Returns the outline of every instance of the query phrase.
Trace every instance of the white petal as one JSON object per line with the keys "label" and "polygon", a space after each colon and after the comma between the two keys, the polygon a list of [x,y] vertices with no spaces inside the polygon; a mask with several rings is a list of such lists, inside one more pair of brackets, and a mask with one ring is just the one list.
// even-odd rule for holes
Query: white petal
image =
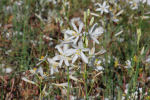
{"label": "white petal", "polygon": [[52,61],[52,59],[48,58],[47,57],[47,60],[50,64]]}
{"label": "white petal", "polygon": [[98,45],[99,43],[99,42],[95,37],[91,37],[95,43],[96,42]]}
{"label": "white petal", "polygon": [[73,22],[71,23],[73,27],[73,29],[77,32],[79,32],[75,24]]}
{"label": "white petal", "polygon": [[96,11],[101,11],[101,8],[97,8]]}
{"label": "white petal", "polygon": [[79,38],[79,36],[75,38],[74,43],[75,44],[76,44]]}
{"label": "white petal", "polygon": [[79,24],[79,33],[81,33],[83,27],[83,23],[81,21]]}
{"label": "white petal", "polygon": [[81,50],[85,52],[89,51],[89,48],[84,48]]}
{"label": "white petal", "polygon": [[72,64],[73,63],[78,59],[78,55],[76,53],[72,60]]}
{"label": "white petal", "polygon": [[50,74],[53,75],[54,73],[54,68],[51,66]]}
{"label": "white petal", "polygon": [[95,52],[95,47],[94,47],[90,50],[89,51],[89,55],[93,55]]}
{"label": "white petal", "polygon": [[55,64],[56,65],[57,64],[58,66],[58,64],[54,59],[48,58],[47,59],[50,65],[51,64]]}
{"label": "white petal", "polygon": [[103,12],[105,11],[101,10],[101,14],[103,14]]}
{"label": "white petal", "polygon": [[72,30],[66,30],[65,33],[69,35],[71,35],[76,32]]}
{"label": "white petal", "polygon": [[74,55],[73,54],[77,51],[74,49],[69,49],[65,51],[65,55],[68,56]]}
{"label": "white petal", "polygon": [[56,61],[61,59],[60,55],[57,55],[53,57],[53,60],[57,60]]}
{"label": "white petal", "polygon": [[69,44],[64,44],[63,48],[63,52],[64,51],[68,50],[69,46]]}
{"label": "white petal", "polygon": [[43,74],[43,68],[41,67],[39,67],[38,71],[42,77],[46,76]]}
{"label": "white petal", "polygon": [[64,60],[60,60],[59,65],[60,69],[61,68],[63,61]]}
{"label": "white petal", "polygon": [[83,54],[85,53],[81,52],[81,56],[82,60],[86,63],[88,63],[88,58]]}
{"label": "white petal", "polygon": [[97,24],[96,22],[92,27],[89,32],[90,34],[95,30],[93,29],[99,25]]}
{"label": "white petal", "polygon": [[2,71],[6,73],[11,73],[13,71],[12,68],[3,68]]}
{"label": "white petal", "polygon": [[104,31],[105,30],[101,27],[97,27],[99,28],[96,28],[94,32],[93,31],[92,35],[100,36]]}
{"label": "white petal", "polygon": [[109,6],[104,7],[107,8],[109,8]]}
{"label": "white petal", "polygon": [[53,67],[54,66],[50,66],[51,71],[50,69],[51,75],[52,75],[56,72],[58,72],[58,69]]}
{"label": "white petal", "polygon": [[69,66],[69,64],[68,60],[64,60],[66,66]]}
{"label": "white petal", "polygon": [[100,71],[105,69],[101,66],[97,66],[97,70]]}
{"label": "white petal", "polygon": [[76,37],[74,36],[69,37],[67,40],[71,40],[70,41],[74,38]]}
{"label": "white petal", "polygon": [[148,58],[146,60],[147,63],[150,63],[150,56],[148,56]]}
{"label": "white petal", "polygon": [[104,8],[106,6],[106,2],[104,2],[103,4]]}
{"label": "white petal", "polygon": [[78,43],[78,48],[82,49],[83,47],[84,49],[83,45],[83,41],[81,39]]}
{"label": "white petal", "polygon": [[110,12],[106,9],[103,10],[107,13]]}
{"label": "white petal", "polygon": [[55,47],[59,52],[59,53],[63,54],[63,50],[61,49],[60,45],[58,45]]}

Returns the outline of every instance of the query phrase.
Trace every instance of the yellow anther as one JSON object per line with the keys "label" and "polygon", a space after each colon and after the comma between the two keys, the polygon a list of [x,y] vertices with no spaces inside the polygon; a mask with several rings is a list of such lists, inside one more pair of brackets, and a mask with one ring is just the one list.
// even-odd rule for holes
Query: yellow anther
{"label": "yellow anther", "polygon": [[135,62],[138,62],[138,57],[135,55],[133,58],[134,63]]}
{"label": "yellow anther", "polygon": [[121,95],[125,97],[127,95],[124,93]]}
{"label": "yellow anther", "polygon": [[77,51],[76,54],[79,55],[80,55],[79,51]]}
{"label": "yellow anther", "polygon": [[57,66],[57,65],[58,64],[52,66],[55,70]]}
{"label": "yellow anther", "polygon": [[118,60],[116,60],[114,66],[117,67],[119,63]]}
{"label": "yellow anther", "polygon": [[111,8],[113,7],[108,8],[110,9],[110,11],[114,10]]}
{"label": "yellow anther", "polygon": [[44,56],[41,56],[40,60],[41,58],[41,60],[44,59]]}
{"label": "yellow anther", "polygon": [[38,70],[36,69],[38,68],[33,68],[34,71]]}
{"label": "yellow anther", "polygon": [[76,36],[77,33],[75,31],[71,34],[74,36]]}
{"label": "yellow anther", "polygon": [[133,6],[135,6],[136,8],[137,4],[136,1],[135,3],[134,1]]}
{"label": "yellow anther", "polygon": [[98,60],[97,58],[95,62],[96,62],[97,64]]}

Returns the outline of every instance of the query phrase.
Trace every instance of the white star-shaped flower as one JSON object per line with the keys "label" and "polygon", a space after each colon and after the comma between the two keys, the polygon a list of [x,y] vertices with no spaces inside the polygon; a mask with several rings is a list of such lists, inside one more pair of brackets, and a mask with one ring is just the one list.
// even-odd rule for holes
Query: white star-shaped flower
{"label": "white star-shaped flower", "polygon": [[74,53],[72,61],[73,64],[78,58],[80,58],[86,63],[88,63],[88,59],[83,52],[89,51],[89,49],[88,48],[84,48],[83,46],[83,42],[81,41],[79,41],[78,46],[74,46],[75,48],[73,51]]}
{"label": "white star-shaped flower", "polygon": [[93,25],[91,29],[90,29],[88,33],[90,38],[95,42],[98,44],[99,44],[99,41],[96,39],[103,34],[104,30],[102,27],[96,27],[99,25],[97,23]]}
{"label": "white star-shaped flower", "polygon": [[78,21],[79,29],[76,27],[78,26],[76,26],[74,21],[71,21],[71,24],[73,28],[73,30],[66,30],[64,33],[68,35],[69,35],[68,41],[69,40],[73,40],[73,43],[76,44],[79,39],[82,35],[82,33],[81,32],[84,25],[81,21]]}
{"label": "white star-shaped flower", "polygon": [[57,66],[60,64],[53,59],[49,58],[47,58],[47,59],[49,63],[50,71],[51,76],[52,75],[56,72],[59,72]]}
{"label": "white star-shaped flower", "polygon": [[63,45],[63,49],[62,50],[61,45],[57,45],[55,48],[59,51],[60,55],[56,55],[56,56],[52,58],[56,61],[60,60],[59,61],[59,67],[61,67],[63,62],[64,62],[66,66],[69,66],[69,62],[70,58],[69,55],[70,57],[73,53],[71,49],[68,49],[68,44],[64,44],[66,45]]}
{"label": "white star-shaped flower", "polygon": [[109,5],[106,5],[106,1],[104,1],[102,5],[99,3],[95,4],[99,6],[100,7],[96,9],[96,11],[100,11],[102,15],[104,12],[106,13],[110,12],[108,11]]}

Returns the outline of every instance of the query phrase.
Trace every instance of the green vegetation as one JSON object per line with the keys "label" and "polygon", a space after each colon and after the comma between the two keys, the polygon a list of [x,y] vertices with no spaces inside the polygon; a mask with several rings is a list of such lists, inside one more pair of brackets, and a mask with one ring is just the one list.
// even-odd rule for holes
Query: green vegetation
{"label": "green vegetation", "polygon": [[126,1],[122,0],[0,0],[0,96],[1,100],[6,100],[13,99],[11,100],[25,99],[30,100],[34,99],[63,100],[131,100],[150,100],[150,20],[150,6],[148,2],[133,0]]}

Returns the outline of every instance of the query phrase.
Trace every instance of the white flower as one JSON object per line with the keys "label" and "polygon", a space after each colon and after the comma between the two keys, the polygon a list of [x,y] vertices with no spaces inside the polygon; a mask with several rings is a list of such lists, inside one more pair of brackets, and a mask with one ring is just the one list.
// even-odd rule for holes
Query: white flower
{"label": "white flower", "polygon": [[138,9],[139,3],[140,2],[134,1],[130,1],[129,3],[132,10],[134,10]]}
{"label": "white flower", "polygon": [[105,69],[101,66],[97,66],[97,71],[101,71]]}
{"label": "white flower", "polygon": [[68,39],[69,40],[73,40],[73,43],[76,44],[80,37],[81,35],[82,37],[82,33],[81,32],[84,25],[81,21],[78,21],[79,28],[79,30],[75,24],[75,23],[74,19],[72,22],[71,20],[71,24],[74,30],[66,30],[65,33],[66,34],[70,36]]}
{"label": "white flower", "polygon": [[47,59],[49,63],[50,71],[51,76],[52,75],[56,72],[59,72],[57,66],[60,64],[53,59],[49,58],[47,58]]}
{"label": "white flower", "polygon": [[83,52],[89,51],[89,49],[83,47],[83,42],[81,41],[80,40],[78,46],[73,46],[76,48],[71,52],[75,52],[74,53],[72,61],[73,64],[78,58],[80,58],[86,63],[88,63],[88,59]]}
{"label": "white flower", "polygon": [[75,37],[69,38],[70,37],[66,34],[64,34],[64,39],[59,41],[62,43],[59,45],[63,45],[62,46],[66,44],[69,45],[67,44],[72,44],[73,42],[73,38]]}
{"label": "white flower", "polygon": [[37,69],[37,73],[39,73],[42,77],[46,77],[46,75],[44,75],[43,69],[44,68],[40,67]]}
{"label": "white flower", "polygon": [[69,61],[67,60],[70,60],[69,55],[70,57],[73,53],[72,50],[67,48],[69,46],[67,44],[63,46],[63,50],[61,47],[61,45],[57,45],[55,48],[59,51],[60,55],[56,55],[53,59],[57,61],[58,59],[59,61],[59,67],[61,67],[63,62],[64,62],[66,66],[69,66]]}
{"label": "white flower", "polygon": [[109,100],[109,98],[104,98],[104,100]]}
{"label": "white flower", "polygon": [[10,73],[14,70],[13,69],[8,67],[9,68],[4,68],[1,70],[5,73]]}
{"label": "white flower", "polygon": [[106,1],[104,1],[102,5],[99,3],[95,4],[99,6],[100,7],[96,9],[96,11],[100,11],[102,15],[104,12],[106,13],[110,12],[108,11],[109,5],[106,5]]}
{"label": "white flower", "polygon": [[2,70],[2,72],[6,73],[10,73],[14,70],[13,69],[9,67],[5,68],[5,64],[0,64],[0,70]]}
{"label": "white flower", "polygon": [[142,93],[142,88],[139,88],[139,92]]}
{"label": "white flower", "polygon": [[132,61],[128,60],[125,62],[126,64],[125,68],[131,68],[132,66],[131,67],[131,62]]}
{"label": "white flower", "polygon": [[126,84],[125,88],[126,88],[124,91],[125,94],[127,94],[129,90],[128,91],[129,85],[130,84]]}
{"label": "white flower", "polygon": [[96,67],[96,71],[101,71],[105,69],[101,66],[102,61],[101,60],[97,60],[97,58],[94,63],[95,67]]}
{"label": "white flower", "polygon": [[122,42],[124,41],[124,38],[119,38],[118,36],[117,41]]}
{"label": "white flower", "polygon": [[48,36],[44,35],[43,34],[43,38],[47,40],[54,40]]}
{"label": "white flower", "polygon": [[12,51],[11,49],[6,51],[5,50],[5,54],[9,55]]}
{"label": "white flower", "polygon": [[47,53],[46,56],[44,58],[40,59],[37,60],[41,61],[35,65],[38,66],[43,62],[46,60],[47,56]]}
{"label": "white flower", "polygon": [[89,51],[89,55],[91,56],[95,56],[95,47],[92,47]]}
{"label": "white flower", "polygon": [[89,51],[90,58],[91,56],[95,57],[97,55],[101,55],[105,53],[106,53],[106,51],[102,46],[101,50],[98,51],[100,52],[95,53],[95,44]]}
{"label": "white flower", "polygon": [[88,33],[90,38],[95,42],[98,44],[99,44],[99,41],[96,39],[103,34],[104,30],[102,27],[96,27],[99,25],[97,23],[93,25],[91,29],[90,29]]}
{"label": "white flower", "polygon": [[117,13],[113,11],[110,13],[111,20],[116,23],[119,21],[119,18],[117,17],[123,13],[123,10],[122,10]]}
{"label": "white flower", "polygon": [[41,77],[42,76],[44,79],[46,76],[43,71],[43,69],[44,68],[40,67],[37,69],[38,68],[34,68],[30,70],[29,70],[32,75],[37,74],[39,73]]}
{"label": "white flower", "polygon": [[146,60],[146,63],[150,63],[150,54]]}

